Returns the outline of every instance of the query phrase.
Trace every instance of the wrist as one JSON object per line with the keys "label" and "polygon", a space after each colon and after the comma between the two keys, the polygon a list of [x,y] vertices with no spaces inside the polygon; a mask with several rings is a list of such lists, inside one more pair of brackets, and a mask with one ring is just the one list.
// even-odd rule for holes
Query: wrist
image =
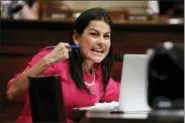
{"label": "wrist", "polygon": [[53,65],[49,62],[48,61],[48,60],[44,58],[42,59],[30,69],[26,72],[26,75],[29,76],[37,76],[42,75],[40,74],[50,66]]}
{"label": "wrist", "polygon": [[47,68],[48,67],[54,64],[54,60],[50,58],[49,57],[48,55],[44,57],[41,62],[42,62],[43,66]]}

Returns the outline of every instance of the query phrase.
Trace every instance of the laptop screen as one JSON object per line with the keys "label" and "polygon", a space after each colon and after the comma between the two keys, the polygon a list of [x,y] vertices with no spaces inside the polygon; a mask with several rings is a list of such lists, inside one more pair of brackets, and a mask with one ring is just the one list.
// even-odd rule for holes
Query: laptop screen
{"label": "laptop screen", "polygon": [[150,109],[147,102],[147,83],[146,78],[147,66],[146,68],[147,60],[147,55],[141,54],[125,54],[123,60],[122,73],[121,78],[121,82],[119,104],[119,109],[125,112],[134,111],[149,111]]}

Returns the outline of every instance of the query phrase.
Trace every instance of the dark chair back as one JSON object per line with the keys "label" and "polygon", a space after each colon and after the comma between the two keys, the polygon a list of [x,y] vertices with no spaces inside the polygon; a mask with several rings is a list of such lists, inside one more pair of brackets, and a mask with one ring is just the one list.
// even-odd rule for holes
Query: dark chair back
{"label": "dark chair back", "polygon": [[56,122],[64,123],[66,121],[65,116],[64,102],[63,99],[61,87],[60,80],[59,76],[51,76],[49,77],[28,77],[30,84],[29,90],[30,104],[31,111],[32,117],[33,122]]}

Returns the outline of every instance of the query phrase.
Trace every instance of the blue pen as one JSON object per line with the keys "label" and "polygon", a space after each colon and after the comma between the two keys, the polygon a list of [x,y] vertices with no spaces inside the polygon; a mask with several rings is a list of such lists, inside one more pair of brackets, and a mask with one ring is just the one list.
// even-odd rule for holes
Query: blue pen
{"label": "blue pen", "polygon": [[[71,49],[81,48],[80,47],[79,45],[69,45],[67,46],[66,47],[66,48]],[[53,49],[57,46],[50,46],[48,47],[45,48],[52,49]]]}
{"label": "blue pen", "polygon": [[71,49],[76,48],[80,48],[80,46],[78,45],[68,45],[70,46],[66,46],[66,48]]}

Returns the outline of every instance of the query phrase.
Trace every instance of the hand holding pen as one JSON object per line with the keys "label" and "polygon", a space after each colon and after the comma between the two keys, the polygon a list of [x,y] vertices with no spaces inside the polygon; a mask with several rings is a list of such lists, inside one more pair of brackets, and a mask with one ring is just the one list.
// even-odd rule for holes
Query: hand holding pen
{"label": "hand holding pen", "polygon": [[54,64],[58,62],[69,58],[69,53],[71,50],[71,49],[75,48],[79,48],[79,46],[75,45],[70,45],[67,43],[61,42],[55,46],[48,47],[52,49],[53,49],[49,54],[44,57],[44,59],[47,63],[49,65]]}

